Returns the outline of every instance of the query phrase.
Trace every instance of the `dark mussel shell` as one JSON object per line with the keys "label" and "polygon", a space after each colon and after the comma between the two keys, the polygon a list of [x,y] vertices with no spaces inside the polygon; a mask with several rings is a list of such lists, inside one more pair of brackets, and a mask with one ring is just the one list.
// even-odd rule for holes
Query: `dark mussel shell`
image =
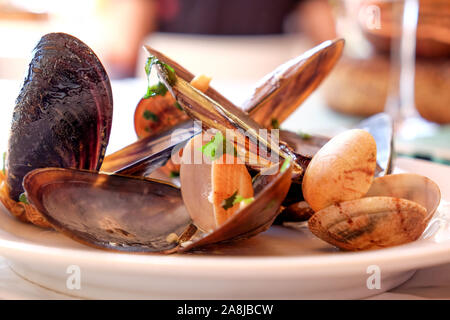
{"label": "dark mussel shell", "polygon": [[56,168],[37,169],[27,174],[24,179],[24,186],[28,199],[43,215],[48,222],[57,230],[77,241],[95,247],[125,252],[166,253],[191,250],[202,246],[251,237],[269,228],[276,216],[290,185],[292,166],[289,165],[284,172],[279,171],[273,178],[258,191],[253,202],[236,213],[232,218],[219,228],[209,233],[196,233],[197,228],[191,224],[191,219],[182,200],[180,190],[171,184],[158,180],[117,175],[108,175],[91,171]]}
{"label": "dark mussel shell", "polygon": [[337,39],[332,41],[326,41],[295,58],[283,64],[259,81],[252,95],[243,103],[242,108],[252,116],[252,118],[262,126],[268,128],[273,127],[273,122],[282,123],[320,84],[323,80],[330,72],[340,58],[345,43],[343,39]]}
{"label": "dark mussel shell", "polygon": [[136,252],[160,252],[169,251],[177,246],[177,241],[171,241],[169,235],[173,233],[180,236],[189,224],[191,220],[184,206],[179,189],[171,184],[149,179],[140,179],[126,176],[101,174],[96,172],[70,169],[52,168],[45,168],[32,171],[24,178],[24,184],[29,200],[44,216],[51,225],[57,230],[77,241],[97,247],[121,251]]}
{"label": "dark mussel shell", "polygon": [[150,174],[155,170],[163,166],[174,153],[181,148],[194,136],[201,132],[201,127],[196,125],[191,121],[185,121],[161,133],[141,139],[106,157],[100,171],[111,173],[117,173],[132,176],[146,176]]}
{"label": "dark mussel shell", "polygon": [[9,199],[17,202],[23,190],[22,183],[23,177],[33,169],[47,167],[56,167],[98,170],[102,162],[110,134],[113,107],[111,87],[108,75],[97,57],[89,47],[78,39],[70,35],[62,33],[51,33],[42,37],[34,50],[34,54],[26,78],[15,105],[6,161],[7,169],[7,184]]}

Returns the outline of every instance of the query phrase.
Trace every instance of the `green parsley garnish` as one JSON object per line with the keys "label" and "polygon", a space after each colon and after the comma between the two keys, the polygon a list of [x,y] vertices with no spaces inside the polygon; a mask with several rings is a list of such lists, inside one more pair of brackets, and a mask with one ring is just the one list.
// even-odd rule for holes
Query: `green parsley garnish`
{"label": "green parsley garnish", "polygon": [[275,129],[279,129],[280,127],[280,123],[279,125],[278,119],[274,118],[272,118],[271,123],[272,128]]}
{"label": "green parsley garnish", "polygon": [[143,98],[145,99],[158,95],[164,96],[167,92],[168,91],[164,84],[160,82],[158,82],[158,84],[152,86],[148,86],[147,88],[147,92],[144,96]]}
{"label": "green parsley garnish", "polygon": [[178,171],[171,171],[169,176],[171,177],[169,178],[176,178],[180,176],[180,172]]}
{"label": "green parsley garnish", "polygon": [[204,154],[212,160],[214,160],[222,156],[222,155],[227,153],[227,151],[233,150],[234,157],[235,156],[237,156],[237,151],[235,147],[229,142],[227,142],[222,133],[220,131],[216,133],[216,135],[212,137],[211,141],[202,146],[201,150],[203,154]]}
{"label": "green parsley garnish", "polygon": [[155,122],[159,121],[158,120],[158,118],[156,114],[148,110],[145,110],[143,113],[143,117],[147,120],[151,120]]}
{"label": "green parsley garnish", "polygon": [[19,197],[19,202],[26,203],[24,204],[29,204],[27,197],[25,194],[26,193],[21,193]]}
{"label": "green parsley garnish", "polygon": [[254,201],[254,197],[247,198],[243,198],[240,194],[239,196],[237,189],[233,194],[233,195],[226,199],[222,201],[222,208],[224,208],[226,210],[230,209],[232,207],[236,204],[242,202],[243,202],[248,205]]}
{"label": "green parsley garnish", "polygon": [[280,169],[280,173],[284,173],[288,167],[290,163],[290,160],[286,158],[283,163]]}
{"label": "green parsley garnish", "polygon": [[300,130],[297,134],[303,139],[305,140],[313,138],[312,137],[312,135],[301,131]]}
{"label": "green parsley garnish", "polygon": [[157,58],[151,55],[147,60],[145,66],[145,72],[147,76],[148,85],[147,88],[147,92],[144,96],[145,99],[149,98],[156,95],[160,95],[165,96],[167,89],[164,84],[160,82],[154,86],[150,86],[150,75],[153,65],[157,64],[163,67],[167,75],[168,80],[170,84],[174,83],[176,79],[174,69],[168,65],[162,62]]}
{"label": "green parsley garnish", "polygon": [[4,175],[6,175],[6,152],[4,152],[3,155],[3,168],[2,170]]}

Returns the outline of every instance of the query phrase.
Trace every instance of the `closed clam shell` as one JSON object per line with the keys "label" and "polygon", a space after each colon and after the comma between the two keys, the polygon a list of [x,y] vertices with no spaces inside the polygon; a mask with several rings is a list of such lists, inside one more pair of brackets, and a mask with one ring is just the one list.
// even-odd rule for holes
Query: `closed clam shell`
{"label": "closed clam shell", "polygon": [[352,129],[344,132],[334,137],[321,148],[313,158],[308,166],[304,176],[302,187],[303,194],[305,199],[314,211],[318,211],[335,203],[362,198],[366,194],[372,183],[376,166],[376,143],[371,134],[364,130],[360,129]]}
{"label": "closed clam shell", "polygon": [[427,210],[422,205],[409,200],[392,197],[369,197],[335,204],[317,212],[308,220],[308,225],[311,232],[323,240],[342,249],[355,251],[362,250],[383,248],[407,243],[418,239],[425,229],[427,224]]}

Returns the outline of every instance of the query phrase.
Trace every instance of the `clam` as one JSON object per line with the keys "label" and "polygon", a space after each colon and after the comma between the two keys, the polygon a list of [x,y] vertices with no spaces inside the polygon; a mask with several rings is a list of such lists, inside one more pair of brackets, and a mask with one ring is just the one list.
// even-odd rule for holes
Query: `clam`
{"label": "clam", "polygon": [[33,169],[47,167],[59,167],[98,170],[104,156],[110,133],[112,117],[112,95],[109,79],[102,65],[91,49],[78,39],[64,33],[52,33],[43,36],[37,45],[26,77],[15,105],[6,159],[6,176],[1,188],[0,199],[9,211],[23,221],[28,221],[40,226],[48,227],[48,223],[42,217],[23,197],[22,181],[24,176]]}
{"label": "clam", "polygon": [[416,240],[421,236],[439,204],[440,200],[440,192],[438,186],[428,178],[414,174],[395,174],[376,178],[368,192],[363,198],[334,204],[315,213],[308,222],[309,229],[318,237],[344,250],[362,250],[383,248],[403,244]]}
{"label": "clam", "polygon": [[425,219],[427,215],[427,210],[422,206],[412,201],[391,197],[369,197],[356,200],[347,201],[330,206],[314,214],[307,223],[311,232],[320,238],[344,250],[362,250],[383,248],[402,244],[416,240],[423,232],[426,226]]}
{"label": "clam", "polygon": [[305,199],[314,211],[318,211],[334,203],[361,198],[369,190],[374,176],[376,165],[376,143],[372,136],[366,131],[361,129],[353,129],[340,134],[334,137],[317,152],[311,161],[305,173],[302,186],[303,194]]}
{"label": "clam", "polygon": [[[375,177],[390,174],[392,170],[393,162],[393,156],[392,152],[393,146],[393,135],[391,118],[386,113],[381,113],[372,116],[358,123],[355,127],[368,131],[374,137],[376,144],[376,159],[377,163],[375,173]],[[307,202],[304,199],[301,188],[301,181],[293,181],[291,188],[283,204],[285,208],[277,218],[276,223],[293,222],[308,220],[314,212]],[[312,158],[331,138],[301,132],[297,133],[283,130],[280,130],[280,139],[284,141],[293,148],[294,152],[303,156]]]}
{"label": "clam", "polygon": [[376,147],[374,138],[367,132],[361,129],[353,129],[340,134],[332,139],[319,150],[313,158],[305,173],[303,181],[303,194],[307,202],[315,212],[309,220],[308,225],[311,232],[323,240],[345,250],[361,250],[381,248],[403,244],[418,239],[425,229],[440,202],[440,191],[436,184],[426,177],[412,174],[388,175],[380,177],[374,179]]}

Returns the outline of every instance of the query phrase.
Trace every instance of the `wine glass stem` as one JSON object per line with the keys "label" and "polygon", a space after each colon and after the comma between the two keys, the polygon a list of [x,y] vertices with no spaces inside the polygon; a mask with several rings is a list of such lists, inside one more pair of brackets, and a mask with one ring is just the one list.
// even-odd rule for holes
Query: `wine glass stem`
{"label": "wine glass stem", "polygon": [[[391,76],[392,78],[390,94],[387,100],[386,110],[390,113],[394,120],[394,124],[397,130],[406,118],[416,115],[414,96],[415,86],[415,58],[416,38],[417,26],[419,11],[419,4],[418,0],[404,0],[402,3],[401,27],[400,37],[393,37],[392,42],[391,61],[392,71]],[[396,9],[394,3],[394,10]]]}

